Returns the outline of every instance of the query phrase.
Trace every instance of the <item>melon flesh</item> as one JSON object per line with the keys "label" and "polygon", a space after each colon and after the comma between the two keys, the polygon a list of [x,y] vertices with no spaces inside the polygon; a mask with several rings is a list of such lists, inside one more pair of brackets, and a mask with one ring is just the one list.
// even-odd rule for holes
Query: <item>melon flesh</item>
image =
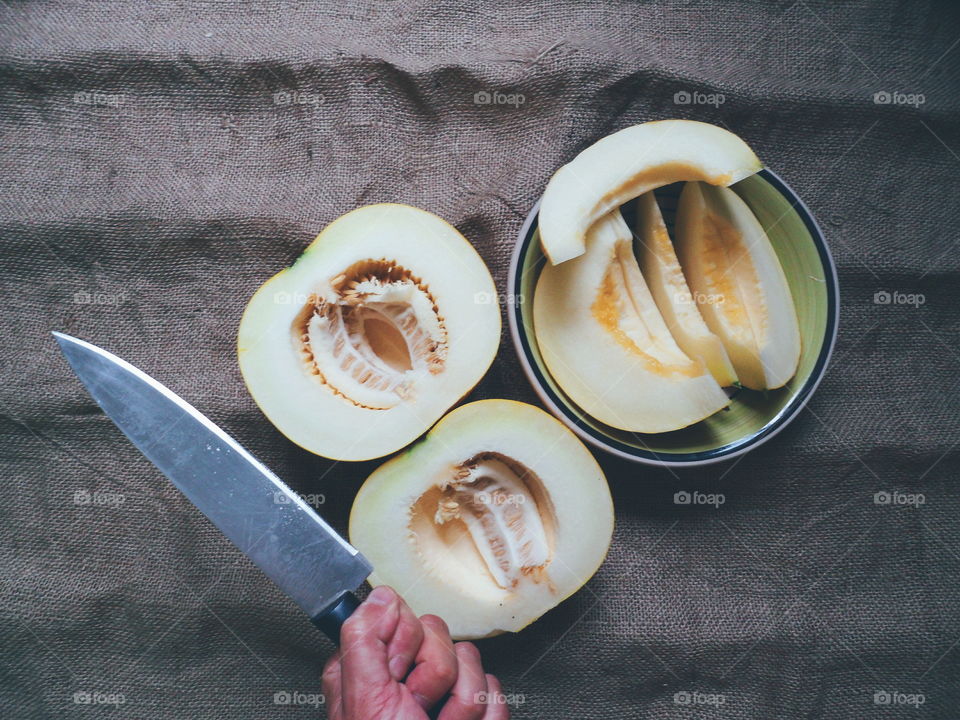
{"label": "melon flesh", "polygon": [[427,212],[403,205],[381,204],[353,210],[328,226],[293,265],[266,282],[251,299],[241,319],[238,336],[238,355],[241,372],[252,397],[275,426],[292,441],[313,453],[340,460],[363,460],[384,456],[415,440],[478,382],[492,361],[500,340],[500,317],[494,284],[486,266],[467,240],[449,224]]}
{"label": "melon flesh", "polygon": [[534,323],[537,342],[552,377],[572,400],[594,418],[613,427],[636,432],[657,433],[683,428],[708,416],[729,404],[729,399],[700,361],[688,357],[673,339],[648,288],[632,250],[632,234],[617,209],[595,223],[588,234],[587,254],[566,263],[544,266],[534,293]]}
{"label": "melon flesh", "polygon": [[350,541],[374,564],[370,585],[390,584],[418,614],[431,613],[444,618],[455,638],[478,638],[521,629],[579,589],[597,571],[609,547],[613,529],[613,505],[603,472],[579,439],[552,416],[531,405],[505,400],[485,400],[461,406],[443,418],[420,442],[375,470],[358,492],[350,516]]}
{"label": "melon flesh", "polygon": [[678,208],[676,226],[676,249],[689,286],[694,292],[715,297],[717,301],[699,306],[707,326],[722,340],[742,386],[756,390],[780,388],[792,378],[798,366],[801,346],[797,317],[787,280],[776,254],[761,225],[744,201],[732,190],[690,181],[683,189]]}
{"label": "melon flesh", "polygon": [[705,302],[712,302],[714,298],[695,295],[690,291],[653,192],[648,192],[636,200],[636,234],[640,246],[638,257],[642,273],[669,330],[678,345],[689,357],[701,361],[721,386],[732,386],[737,380],[737,376],[720,339],[709,330],[702,317],[698,306]]}
{"label": "melon flesh", "polygon": [[587,230],[599,219],[628,201],[658,187],[684,180],[700,180],[716,185],[729,185],[759,171],[762,165],[753,152],[739,137],[720,127],[690,120],[664,120],[635,125],[603,138],[587,148],[553,175],[544,193],[538,221],[543,250],[553,264],[563,263],[584,253]]}

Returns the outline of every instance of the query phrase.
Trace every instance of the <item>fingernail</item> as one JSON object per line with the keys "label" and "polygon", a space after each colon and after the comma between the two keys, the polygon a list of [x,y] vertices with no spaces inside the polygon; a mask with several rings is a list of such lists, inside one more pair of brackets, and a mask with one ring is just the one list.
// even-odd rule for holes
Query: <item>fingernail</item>
{"label": "fingernail", "polygon": [[388,586],[377,586],[369,595],[366,602],[375,605],[388,605],[393,599],[394,593]]}
{"label": "fingernail", "polygon": [[394,680],[400,681],[405,677],[407,666],[406,660],[400,655],[390,658],[388,665],[390,673]]}
{"label": "fingernail", "polygon": [[455,650],[461,650],[479,657],[479,651],[477,647],[472,643],[467,641],[462,641],[455,644]]}

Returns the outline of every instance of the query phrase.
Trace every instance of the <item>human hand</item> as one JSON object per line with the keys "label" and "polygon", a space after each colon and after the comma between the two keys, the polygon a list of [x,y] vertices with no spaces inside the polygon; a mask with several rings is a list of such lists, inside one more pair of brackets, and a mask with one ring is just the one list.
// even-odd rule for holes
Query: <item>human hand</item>
{"label": "human hand", "polygon": [[502,698],[501,684],[494,676],[484,673],[479,652],[471,642],[453,643],[446,623],[437,616],[425,615],[418,619],[402,599],[388,586],[378,586],[341,627],[341,648],[326,662],[321,678],[329,720],[427,720],[430,716],[442,720],[508,720],[507,706],[496,698]]}

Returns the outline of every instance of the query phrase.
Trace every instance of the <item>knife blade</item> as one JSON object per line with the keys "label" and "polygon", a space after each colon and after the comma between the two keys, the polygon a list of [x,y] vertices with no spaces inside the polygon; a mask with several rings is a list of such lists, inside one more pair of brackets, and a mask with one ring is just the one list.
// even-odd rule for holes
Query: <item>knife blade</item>
{"label": "knife blade", "polygon": [[120,430],[206,517],[290,597],[338,645],[340,625],[360,603],[352,592],[362,583],[373,569],[369,562],[322,519],[308,504],[224,431],[164,385],[122,359],[94,345],[62,333],[52,333],[73,370],[97,403]]}

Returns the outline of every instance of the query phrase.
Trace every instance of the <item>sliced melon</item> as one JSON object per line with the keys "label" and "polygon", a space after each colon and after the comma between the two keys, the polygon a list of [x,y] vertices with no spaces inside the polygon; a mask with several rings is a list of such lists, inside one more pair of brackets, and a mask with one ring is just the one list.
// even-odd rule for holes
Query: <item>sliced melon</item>
{"label": "sliced melon", "polygon": [[475,638],[520,630],[579,589],[597,571],[609,548],[614,523],[612,501],[603,472],[580,440],[557,420],[534,406],[507,400],[485,400],[461,406],[443,418],[420,442],[375,470],[358,492],[350,516],[350,541],[374,564],[370,585],[390,584],[418,614],[433,613],[443,617],[455,638]]}
{"label": "sliced melon", "polygon": [[489,367],[500,342],[500,315],[493,281],[481,258],[461,233],[433,214],[404,205],[380,204],[353,210],[328,226],[293,265],[266,282],[250,300],[239,326],[238,353],[241,372],[252,397],[275,426],[292,441],[315,454],[342,460],[364,460],[390,454],[418,437],[477,383]]}
{"label": "sliced melon", "polygon": [[638,198],[636,205],[636,233],[640,246],[638,257],[642,273],[670,332],[680,348],[690,357],[701,361],[721,386],[732,386],[737,380],[737,376],[720,339],[709,330],[702,317],[698,305],[704,302],[712,302],[714,298],[692,294],[688,286],[653,192],[648,192]]}
{"label": "sliced melon", "polygon": [[707,326],[722,340],[742,386],[757,390],[780,388],[792,378],[798,366],[801,346],[797,317],[787,281],[776,254],[761,225],[744,201],[734,191],[691,181],[683,188],[678,207],[676,225],[676,250],[690,288],[696,293],[714,297],[714,302],[699,305]]}
{"label": "sliced melon", "polygon": [[608,425],[630,431],[653,433],[675,430],[697,422],[730,403],[722,388],[698,360],[689,358],[675,343],[643,278],[632,250],[632,235],[618,210],[612,211],[589,230],[586,254],[567,263],[544,266],[534,293],[534,322],[536,339],[549,372],[567,395],[588,414]]}
{"label": "sliced melon", "polygon": [[632,126],[599,140],[557,171],[550,180],[544,193],[539,214],[539,228],[543,250],[553,264],[563,263],[584,253],[586,232],[595,221],[633,198],[661,186],[684,180],[700,180],[716,185],[729,185],[759,171],[762,165],[753,152],[739,137],[720,127],[690,120],[663,120]]}

